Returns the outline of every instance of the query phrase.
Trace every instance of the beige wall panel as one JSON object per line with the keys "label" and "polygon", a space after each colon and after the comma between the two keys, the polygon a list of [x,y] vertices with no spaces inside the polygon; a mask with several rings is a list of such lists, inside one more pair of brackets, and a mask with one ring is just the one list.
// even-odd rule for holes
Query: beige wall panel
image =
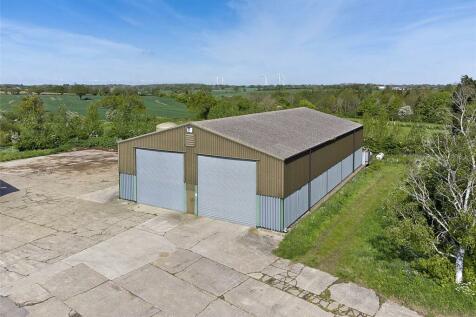
{"label": "beige wall panel", "polygon": [[185,152],[185,183],[197,185],[197,154],[243,159],[258,161],[257,166],[257,194],[278,197],[282,197],[283,191],[284,163],[280,160],[245,146],[237,142],[229,140],[210,132],[206,131],[194,126],[192,131],[195,135],[195,147],[185,147],[185,127],[182,126],[155,134],[148,135],[125,142],[119,144],[119,172],[136,175],[135,166],[135,160],[134,147],[146,148],[169,151],[181,152]]}
{"label": "beige wall panel", "polygon": [[136,175],[135,166],[135,157],[134,148],[145,148],[178,152],[185,152],[184,139],[184,127],[177,127],[160,133],[148,135],[134,139],[118,144],[119,154],[119,172]]}
{"label": "beige wall panel", "polygon": [[284,195],[285,197],[292,193],[304,185],[309,182],[309,155],[305,155],[285,165],[284,184]]}
{"label": "beige wall panel", "polygon": [[354,151],[362,147],[363,141],[363,129],[358,129],[360,130],[355,131],[354,136]]}
{"label": "beige wall panel", "polygon": [[257,168],[257,194],[262,195],[278,197],[282,197],[283,191],[283,161],[282,161],[236,142],[199,128],[194,127],[194,132],[196,135],[196,142],[195,153],[197,154],[224,157],[252,160],[258,161]]}

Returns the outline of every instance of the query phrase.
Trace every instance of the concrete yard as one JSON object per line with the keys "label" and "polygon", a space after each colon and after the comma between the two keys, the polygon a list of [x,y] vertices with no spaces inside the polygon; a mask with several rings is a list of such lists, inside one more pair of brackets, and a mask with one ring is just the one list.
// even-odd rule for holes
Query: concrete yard
{"label": "concrete yard", "polygon": [[351,283],[345,283],[326,273],[278,258],[272,252],[282,238],[281,234],[123,201],[117,198],[118,178],[117,153],[95,150],[84,150],[16,161],[0,163],[0,185],[10,190],[0,198],[0,316],[66,316],[70,317],[133,316],[390,316],[419,316],[394,302],[384,301],[372,291]]}

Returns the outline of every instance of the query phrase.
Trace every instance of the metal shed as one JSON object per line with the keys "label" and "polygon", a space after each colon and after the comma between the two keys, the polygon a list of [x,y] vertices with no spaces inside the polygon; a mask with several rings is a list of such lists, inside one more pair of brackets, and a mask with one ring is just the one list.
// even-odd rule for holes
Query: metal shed
{"label": "metal shed", "polygon": [[291,109],[210,120],[192,122],[168,129],[151,133],[119,142],[119,168],[120,198],[170,209],[278,231],[283,231],[309,210],[334,188],[361,166],[363,129],[362,125],[334,116],[306,108]]}

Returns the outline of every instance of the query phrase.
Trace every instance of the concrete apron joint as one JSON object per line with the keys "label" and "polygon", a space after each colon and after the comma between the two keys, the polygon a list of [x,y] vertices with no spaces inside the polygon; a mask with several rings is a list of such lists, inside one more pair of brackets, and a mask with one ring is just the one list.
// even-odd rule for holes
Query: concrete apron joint
{"label": "concrete apron joint", "polygon": [[338,316],[365,317],[372,317],[369,315],[337,302],[323,295],[327,292],[327,290],[318,295],[296,286],[295,277],[289,276],[290,280],[286,277],[279,279],[263,273],[262,272],[260,278],[256,275],[249,275],[254,279],[269,285],[315,305],[324,310],[332,313]]}

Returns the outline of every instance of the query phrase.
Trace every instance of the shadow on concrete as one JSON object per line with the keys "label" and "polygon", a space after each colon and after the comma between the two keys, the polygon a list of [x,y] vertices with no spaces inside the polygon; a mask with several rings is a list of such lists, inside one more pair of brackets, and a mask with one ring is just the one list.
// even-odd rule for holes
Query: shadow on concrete
{"label": "shadow on concrete", "polygon": [[11,193],[19,191],[20,190],[15,187],[0,179],[0,197]]}

